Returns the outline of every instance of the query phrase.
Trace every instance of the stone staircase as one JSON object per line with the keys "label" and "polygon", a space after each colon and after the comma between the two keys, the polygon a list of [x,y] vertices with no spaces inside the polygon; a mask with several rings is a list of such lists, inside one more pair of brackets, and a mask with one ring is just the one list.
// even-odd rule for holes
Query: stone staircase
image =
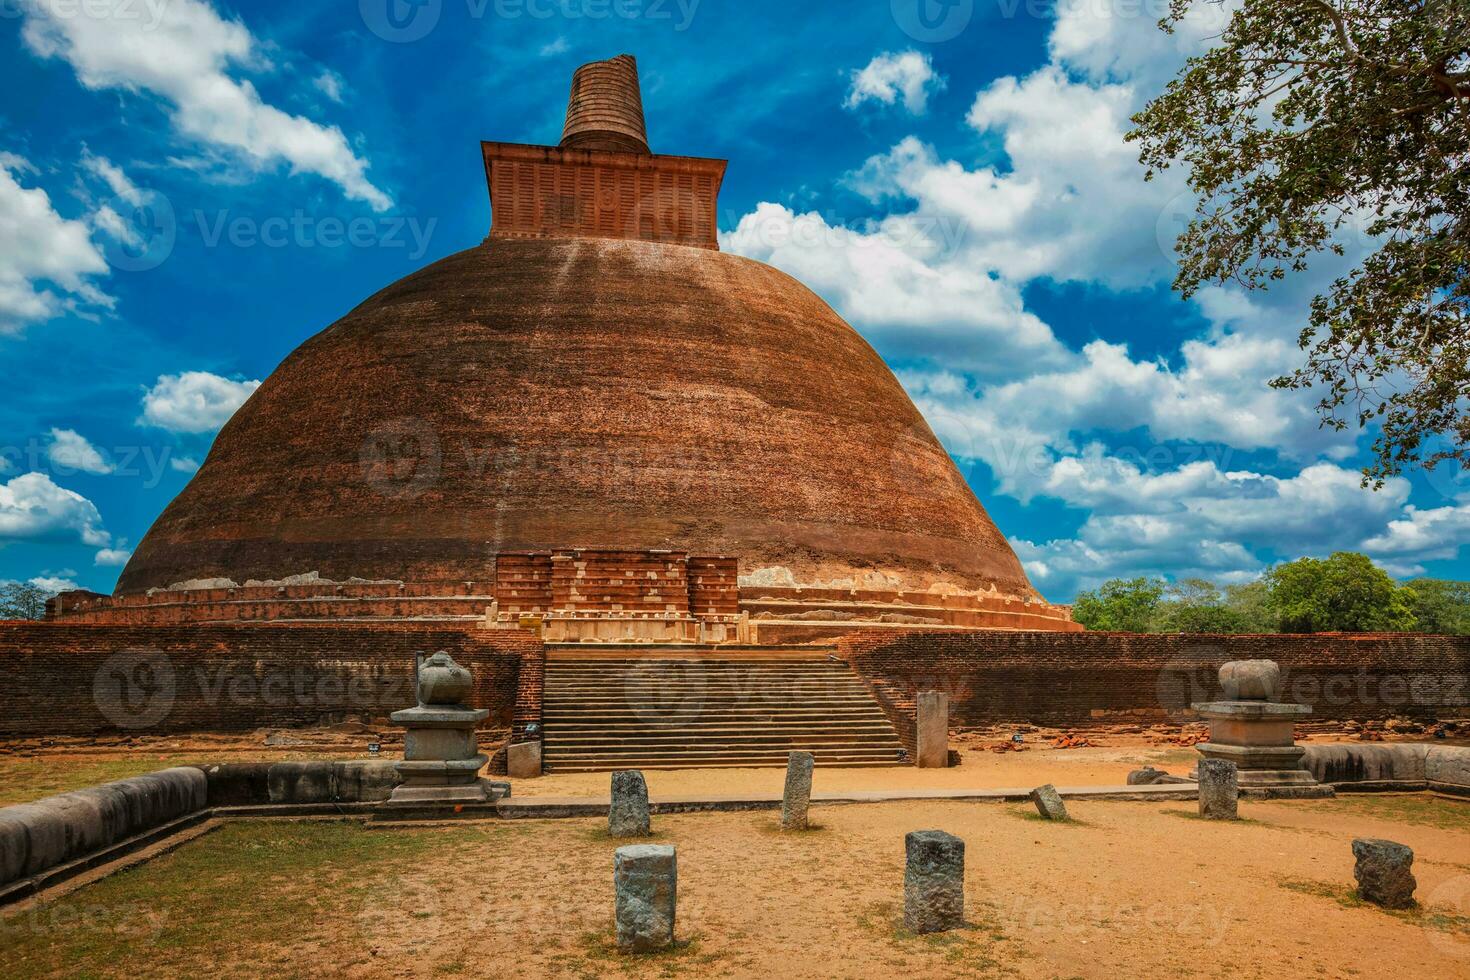
{"label": "stone staircase", "polygon": [[548,647],[543,702],[543,761],[546,771],[565,772],[646,769],[784,766],[791,749],[812,750],[819,766],[889,766],[907,763],[898,735],[867,687],[847,663],[832,658],[828,648],[612,645]]}

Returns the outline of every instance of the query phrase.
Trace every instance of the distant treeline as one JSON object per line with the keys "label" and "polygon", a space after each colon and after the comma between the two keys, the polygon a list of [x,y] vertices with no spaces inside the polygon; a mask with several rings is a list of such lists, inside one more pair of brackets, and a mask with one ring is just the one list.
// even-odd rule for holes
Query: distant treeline
{"label": "distant treeline", "polygon": [[1073,619],[1090,629],[1154,633],[1171,632],[1207,633],[1418,632],[1437,634],[1470,634],[1470,583],[1425,578],[1399,582],[1361,553],[1339,552],[1324,560],[1305,558],[1275,566],[1254,582],[1222,585],[1203,578],[1187,578],[1171,584],[1160,578],[1110,579],[1095,590],[1080,593],[1073,607]]}

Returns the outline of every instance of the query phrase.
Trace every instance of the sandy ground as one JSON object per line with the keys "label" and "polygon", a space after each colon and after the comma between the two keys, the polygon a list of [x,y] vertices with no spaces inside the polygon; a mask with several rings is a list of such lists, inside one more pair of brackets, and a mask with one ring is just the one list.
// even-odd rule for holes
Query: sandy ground
{"label": "sandy ground", "polygon": [[[1243,823],[1200,822],[1187,804],[1072,803],[1075,825],[1044,824],[1019,805],[936,802],[816,807],[817,831],[783,835],[769,813],[693,814],[656,818],[657,841],[678,847],[680,949],[651,958],[625,958],[612,945],[612,842],[596,820],[504,822],[439,829],[367,829],[351,824],[238,822],[131,872],[115,876],[5,926],[0,975],[272,976],[398,977],[467,974],[517,977],[688,976],[868,977],[878,975],[1060,977],[1470,977],[1470,806],[1421,795],[1242,804]],[[969,929],[934,937],[915,937],[901,930],[904,833],[927,828],[947,829],[967,842],[966,891]],[[1385,836],[1414,847],[1422,910],[1392,914],[1353,901],[1351,838]],[[94,924],[87,934],[46,924]],[[102,910],[126,907],[125,923]]]}
{"label": "sandy ground", "polygon": [[[1180,775],[1188,774],[1198,756],[1192,748],[1137,745],[1060,749],[1036,747],[1024,752],[962,752],[962,765],[948,769],[918,769],[910,766],[878,768],[818,768],[814,774],[814,792],[907,789],[963,789],[1037,786],[1049,782],[1061,786],[1124,785],[1128,772],[1148,764]],[[781,794],[784,786],[784,768],[764,769],[706,769],[645,772],[651,796]],[[611,786],[609,773],[549,774],[538,779],[513,781],[513,793],[523,797],[608,795]]]}

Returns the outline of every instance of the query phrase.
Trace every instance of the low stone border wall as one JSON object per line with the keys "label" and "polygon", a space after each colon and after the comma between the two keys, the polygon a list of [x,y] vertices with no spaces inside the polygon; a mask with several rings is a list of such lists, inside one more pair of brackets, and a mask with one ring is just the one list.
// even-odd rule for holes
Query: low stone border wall
{"label": "low stone border wall", "polygon": [[1427,789],[1451,795],[1470,797],[1470,748],[1416,743],[1396,744],[1342,744],[1308,745],[1301,764],[1320,782],[1332,785],[1341,791],[1418,790]]}
{"label": "low stone border wall", "polygon": [[194,767],[178,767],[0,809],[0,901],[13,883],[44,874],[57,866],[66,865],[206,809],[206,777]]}
{"label": "low stone border wall", "polygon": [[306,761],[177,767],[0,809],[0,904],[15,901],[206,820],[218,809],[234,813],[269,812],[350,811],[388,799],[398,777],[391,761]]}
{"label": "low stone border wall", "polygon": [[206,776],[208,804],[212,807],[244,807],[261,806],[374,803],[388,799],[399,778],[392,762],[356,761],[304,761],[292,762],[222,764],[198,767]]}

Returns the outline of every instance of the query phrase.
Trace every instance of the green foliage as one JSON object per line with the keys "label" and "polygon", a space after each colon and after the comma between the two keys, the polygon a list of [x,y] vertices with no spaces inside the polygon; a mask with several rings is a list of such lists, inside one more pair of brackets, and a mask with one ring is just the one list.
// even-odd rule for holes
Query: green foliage
{"label": "green foliage", "polygon": [[1162,602],[1156,610],[1151,632],[1208,633],[1237,633],[1245,631],[1245,620],[1239,613],[1225,604],[1220,588],[1209,580],[1198,578],[1186,578],[1172,585],[1166,590],[1167,601]]}
{"label": "green foliage", "polygon": [[53,594],[30,584],[13,582],[0,585],[0,620],[38,620],[44,618],[46,601]]}
{"label": "green foliage", "polygon": [[1113,579],[1103,583],[1097,590],[1080,593],[1073,607],[1073,618],[1088,629],[1106,631],[1150,632],[1159,605],[1165,590],[1163,580],[1140,577],[1132,579]]}
{"label": "green foliage", "polygon": [[1156,622],[1156,632],[1165,632],[1227,634],[1249,632],[1244,618],[1237,611],[1222,604],[1205,604],[1199,605],[1175,603],[1164,603]]}
{"label": "green foliage", "polygon": [[1269,607],[1269,590],[1265,581],[1256,581],[1228,586],[1225,591],[1225,605],[1240,618],[1241,626],[1240,632],[1251,633],[1277,633],[1277,623]]}
{"label": "green foliage", "polygon": [[1395,632],[1415,630],[1416,622],[1407,591],[1363,554],[1338,551],[1326,560],[1304,558],[1272,568],[1264,577],[1269,590],[1268,605],[1283,632]]}
{"label": "green foliage", "polygon": [[[1160,96],[1133,118],[1141,160],[1153,173],[1182,162],[1198,201],[1196,216],[1175,244],[1180,263],[1174,286],[1186,296],[1213,282],[1265,288],[1325,250],[1343,255],[1343,240],[1358,235],[1368,256],[1313,301],[1299,344],[1308,353],[1303,368],[1272,383],[1280,388],[1319,388],[1322,422],[1339,430],[1377,422],[1381,427],[1364,480],[1379,482],[1417,460],[1431,467],[1441,459],[1470,459],[1470,116],[1470,2],[1450,0],[1242,0],[1212,49],[1191,59]],[[1191,9],[1210,0],[1173,0],[1161,27],[1171,32]]]}
{"label": "green foliage", "polygon": [[1207,579],[1191,578],[1170,584],[1154,578],[1110,579],[1094,591],[1081,593],[1073,607],[1073,618],[1088,629],[1150,633],[1190,633],[1223,634],[1290,632],[1385,632],[1418,631],[1449,634],[1470,634],[1470,583],[1423,579],[1400,585],[1363,554],[1339,551],[1326,560],[1305,558],[1275,567],[1258,581],[1221,587]]}
{"label": "green foliage", "polygon": [[1416,619],[1418,630],[1427,633],[1445,635],[1459,635],[1470,634],[1470,582],[1464,582],[1429,579],[1416,579],[1404,584],[1405,595]]}

